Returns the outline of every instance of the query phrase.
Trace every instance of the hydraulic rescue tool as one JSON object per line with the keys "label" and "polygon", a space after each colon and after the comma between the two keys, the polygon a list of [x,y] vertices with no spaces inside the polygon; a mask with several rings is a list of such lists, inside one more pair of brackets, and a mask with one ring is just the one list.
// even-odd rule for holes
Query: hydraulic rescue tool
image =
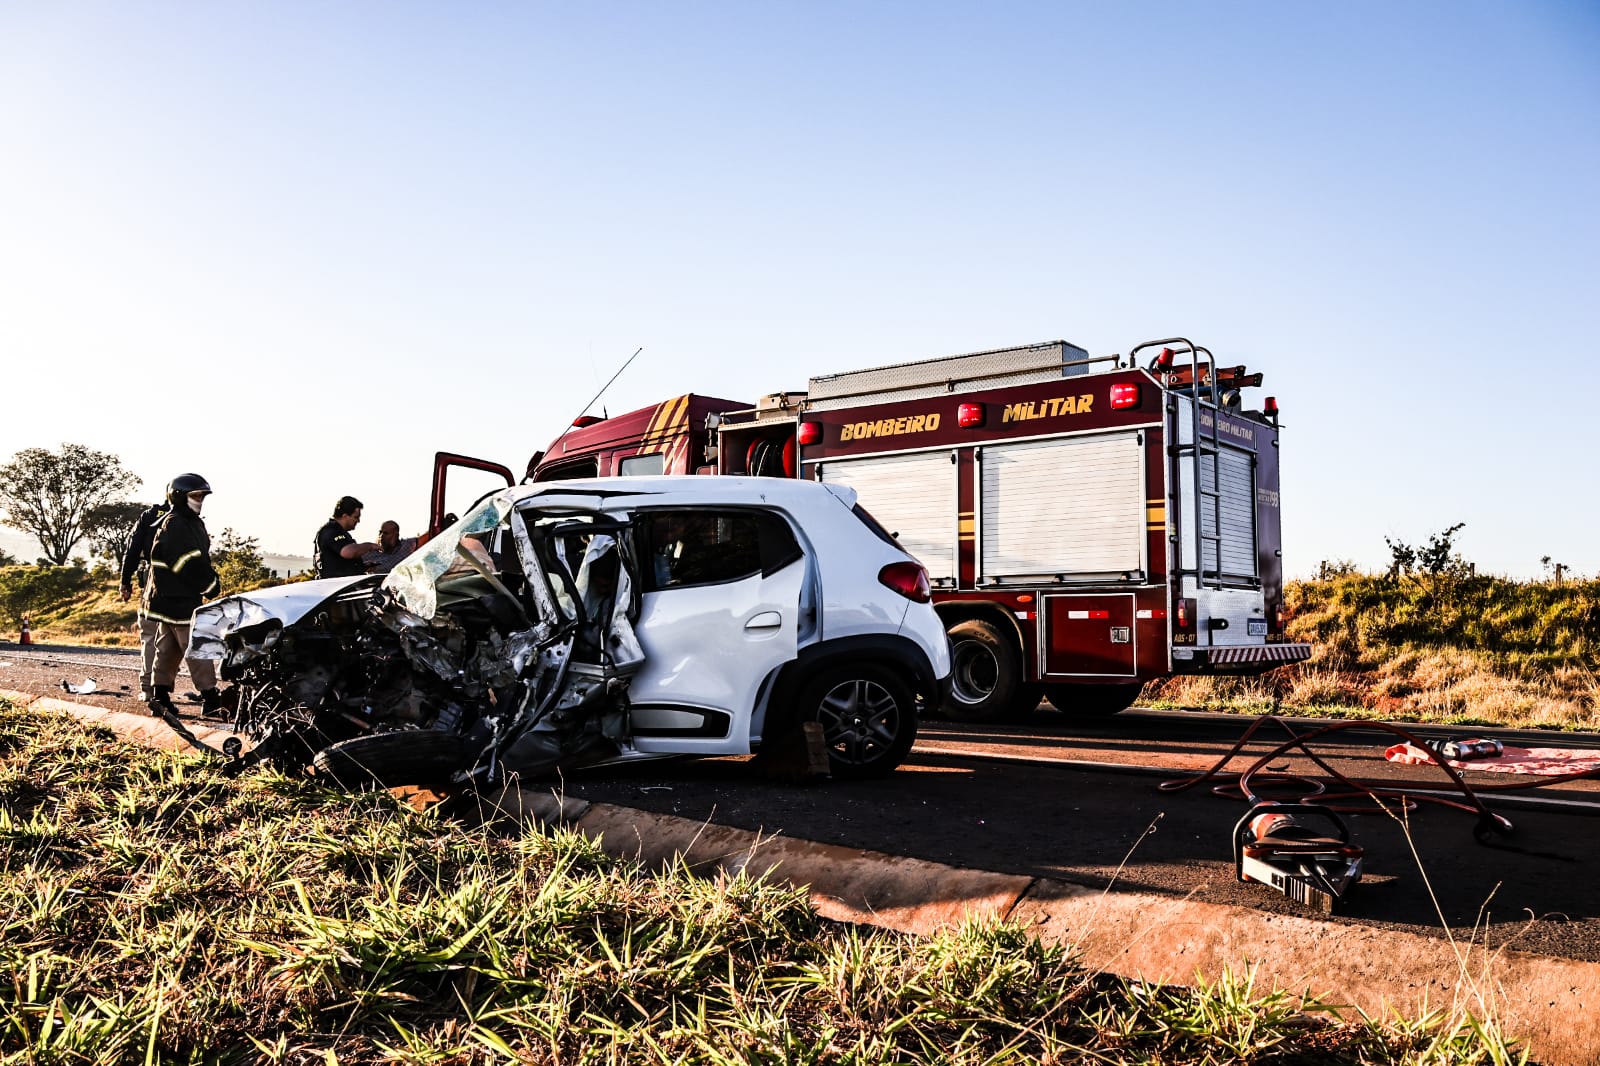
{"label": "hydraulic rescue tool", "polygon": [[[1351,843],[1348,828],[1342,819],[1329,807],[1303,803],[1257,802],[1234,828],[1234,854],[1237,879],[1262,883],[1296,901],[1324,913],[1331,913],[1334,905],[1361,877],[1363,849]],[[1319,831],[1323,822],[1334,830],[1331,836]],[[1316,827],[1306,824],[1307,819],[1317,822]]]}

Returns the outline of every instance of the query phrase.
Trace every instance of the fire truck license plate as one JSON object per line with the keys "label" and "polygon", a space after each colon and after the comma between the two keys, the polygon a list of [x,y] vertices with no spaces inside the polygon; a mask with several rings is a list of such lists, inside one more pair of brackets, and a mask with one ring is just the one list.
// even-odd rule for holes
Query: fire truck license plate
{"label": "fire truck license plate", "polygon": [[1267,633],[1267,624],[1265,620],[1253,620],[1247,620],[1247,635],[1252,637],[1259,636],[1265,636]]}

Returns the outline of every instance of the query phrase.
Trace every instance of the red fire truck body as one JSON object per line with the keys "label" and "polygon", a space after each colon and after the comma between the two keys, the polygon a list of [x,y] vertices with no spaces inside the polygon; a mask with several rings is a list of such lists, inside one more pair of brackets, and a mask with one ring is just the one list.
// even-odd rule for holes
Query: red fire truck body
{"label": "red fire truck body", "polygon": [[[1098,357],[1062,341],[812,378],[806,393],[776,393],[753,406],[690,395],[568,432],[528,466],[532,480],[632,473],[722,473],[804,477],[853,486],[862,507],[926,567],[952,642],[954,673],[949,714],[993,720],[1033,709],[1041,693],[1068,713],[1113,713],[1131,704],[1144,682],[1176,673],[1255,673],[1309,657],[1310,647],[1285,637],[1276,407],[1247,412],[1239,394],[1261,380],[1240,367],[1218,367],[1207,350],[1176,339],[1138,346],[1128,357]],[[1156,346],[1162,350],[1143,368],[1133,360]]]}

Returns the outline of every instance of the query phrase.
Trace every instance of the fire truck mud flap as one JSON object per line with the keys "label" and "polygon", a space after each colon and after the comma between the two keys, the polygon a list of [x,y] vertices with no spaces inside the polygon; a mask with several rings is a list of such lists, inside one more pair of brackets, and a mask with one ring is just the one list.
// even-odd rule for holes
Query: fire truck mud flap
{"label": "fire truck mud flap", "polygon": [[1312,648],[1309,643],[1286,643],[1282,644],[1186,648],[1176,647],[1171,650],[1174,673],[1220,674],[1260,674],[1279,666],[1309,660]]}

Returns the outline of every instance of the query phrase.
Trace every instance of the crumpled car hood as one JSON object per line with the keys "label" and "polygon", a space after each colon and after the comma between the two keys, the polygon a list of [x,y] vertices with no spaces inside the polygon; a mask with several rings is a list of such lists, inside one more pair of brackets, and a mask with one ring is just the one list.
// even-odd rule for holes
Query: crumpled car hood
{"label": "crumpled car hood", "polygon": [[197,609],[193,615],[188,656],[220,661],[227,655],[226,636],[248,628],[274,622],[277,626],[264,626],[261,632],[264,639],[256,650],[265,651],[275,639],[275,634],[299,621],[340,593],[363,583],[377,585],[379,578],[360,575],[352,577],[321,579],[276,586],[222,598]]}

